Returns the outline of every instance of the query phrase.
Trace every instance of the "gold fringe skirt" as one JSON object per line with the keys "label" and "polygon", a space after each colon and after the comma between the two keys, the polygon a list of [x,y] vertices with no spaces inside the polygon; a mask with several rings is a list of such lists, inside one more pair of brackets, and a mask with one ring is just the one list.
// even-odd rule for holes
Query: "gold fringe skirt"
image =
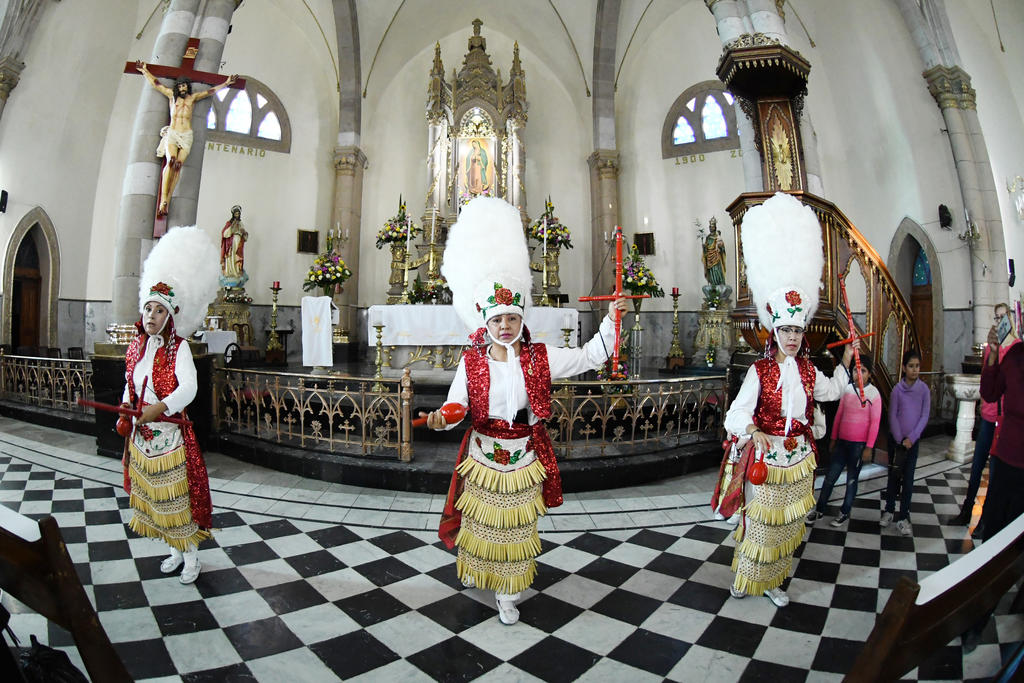
{"label": "gold fringe skirt", "polygon": [[537,529],[537,519],[547,511],[542,494],[542,483],[547,475],[539,459],[517,470],[505,472],[494,470],[467,456],[456,469],[464,481],[464,490],[454,506],[462,512],[462,523],[455,541],[458,550],[457,569],[459,578],[464,581],[471,576],[478,588],[514,595],[529,587],[536,575],[536,556],[540,554],[541,546]]}
{"label": "gold fringe skirt", "polygon": [[803,540],[805,531],[804,516],[814,505],[813,489],[815,458],[812,454],[795,466],[787,468],[768,467],[769,475],[765,483],[756,488],[755,498],[744,507],[744,520],[737,528],[734,535],[737,543],[731,568],[736,574],[734,586],[748,594],[757,595],[781,585],[790,572],[793,554]]}
{"label": "gold fringe skirt", "polygon": [[161,540],[173,547],[184,552],[210,537],[209,531],[200,529],[192,519],[185,461],[186,455],[184,444],[169,452],[155,457],[148,457],[139,451],[133,441],[129,440],[129,475],[131,483],[130,504],[134,512],[128,526],[139,535]]}

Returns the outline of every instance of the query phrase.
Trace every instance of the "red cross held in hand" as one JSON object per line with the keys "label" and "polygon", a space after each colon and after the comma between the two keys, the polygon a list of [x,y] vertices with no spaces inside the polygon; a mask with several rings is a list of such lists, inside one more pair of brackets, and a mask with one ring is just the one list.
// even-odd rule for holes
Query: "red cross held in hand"
{"label": "red cross held in hand", "polygon": [[[623,274],[623,256],[622,252],[623,238],[621,226],[616,226],[615,230],[616,250],[615,281],[614,291],[609,295],[580,297],[579,302],[604,301],[613,301],[619,298],[635,299],[650,298],[650,295],[624,295],[622,282]],[[622,313],[617,309],[613,309],[613,316],[615,335],[614,346],[612,354],[612,368],[610,377],[614,380],[625,378],[619,371],[619,354],[621,335],[621,323]]]}

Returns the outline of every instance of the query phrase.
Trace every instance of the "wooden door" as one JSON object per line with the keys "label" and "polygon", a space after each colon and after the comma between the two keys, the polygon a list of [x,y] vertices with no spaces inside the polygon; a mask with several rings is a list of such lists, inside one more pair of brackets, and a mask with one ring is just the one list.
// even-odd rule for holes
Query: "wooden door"
{"label": "wooden door", "polygon": [[26,268],[16,268],[13,286],[12,344],[16,347],[21,346],[38,347],[40,342],[40,317],[41,277],[38,270]]}
{"label": "wooden door", "polygon": [[919,350],[921,357],[921,371],[926,372],[932,369],[933,358],[932,353],[933,342],[932,335],[933,329],[932,284],[918,285],[912,287],[910,305],[912,316],[921,348]]}

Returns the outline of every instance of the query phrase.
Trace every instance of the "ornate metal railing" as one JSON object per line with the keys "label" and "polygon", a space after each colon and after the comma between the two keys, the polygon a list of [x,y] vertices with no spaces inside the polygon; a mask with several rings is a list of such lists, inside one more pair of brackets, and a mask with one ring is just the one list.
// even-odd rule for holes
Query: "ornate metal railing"
{"label": "ornate metal railing", "polygon": [[214,409],[215,429],[223,433],[236,433],[299,448],[310,448],[354,455],[395,457],[404,461],[412,460],[411,427],[412,382],[408,369],[400,379],[381,379],[311,375],[242,369],[219,368],[214,371]]}
{"label": "ornate metal railing", "polygon": [[92,399],[92,368],[89,360],[66,359],[11,355],[0,353],[0,395],[4,399],[46,408],[84,414],[93,412],[92,408],[85,408],[76,404],[79,398]]}
{"label": "ornate metal railing", "polygon": [[639,451],[649,453],[694,443],[719,441],[721,428],[728,405],[728,372],[722,375],[696,378],[636,379],[619,382],[595,381],[555,381],[549,429],[557,457],[574,459],[634,454]]}

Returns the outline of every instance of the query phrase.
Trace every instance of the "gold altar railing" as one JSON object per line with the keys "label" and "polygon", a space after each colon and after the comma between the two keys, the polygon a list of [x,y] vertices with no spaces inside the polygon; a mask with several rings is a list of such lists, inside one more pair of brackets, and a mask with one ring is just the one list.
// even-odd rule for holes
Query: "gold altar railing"
{"label": "gold altar railing", "polygon": [[214,372],[214,411],[215,429],[223,433],[235,433],[298,448],[309,448],[353,455],[394,457],[404,461],[412,460],[411,427],[412,381],[408,370],[398,379],[375,379],[327,375],[312,375],[245,369],[218,368]]}
{"label": "gold altar railing", "polygon": [[718,441],[721,437],[721,428],[728,405],[728,372],[721,375],[691,378],[635,379],[618,382],[602,381],[555,381],[552,402],[552,415],[548,427],[557,457],[574,459],[651,453],[694,443]]}
{"label": "gold altar railing", "polygon": [[76,405],[79,398],[92,399],[91,364],[88,360],[9,355],[0,352],[0,395],[4,399],[45,408],[91,415],[94,410]]}
{"label": "gold altar railing", "polygon": [[[808,339],[814,351],[820,350],[827,341],[848,337],[848,325],[839,285],[841,279],[846,280],[847,290],[854,302],[860,301],[852,287],[863,284],[864,313],[854,315],[859,334],[872,333],[871,337],[862,340],[861,350],[870,354],[874,361],[872,380],[886,398],[899,379],[902,355],[907,350],[920,348],[910,308],[888,270],[883,259],[845,215],[831,202],[806,192],[790,192],[794,196],[813,209],[821,225],[825,254],[825,268],[819,308],[808,329]],[[760,349],[762,345],[757,333],[757,317],[746,281],[745,270],[742,265],[741,223],[746,211],[771,197],[773,193],[746,193],[739,196],[728,208],[735,228],[737,261],[740,265],[733,322],[753,348]],[[848,277],[856,263],[862,277],[852,279]]]}

